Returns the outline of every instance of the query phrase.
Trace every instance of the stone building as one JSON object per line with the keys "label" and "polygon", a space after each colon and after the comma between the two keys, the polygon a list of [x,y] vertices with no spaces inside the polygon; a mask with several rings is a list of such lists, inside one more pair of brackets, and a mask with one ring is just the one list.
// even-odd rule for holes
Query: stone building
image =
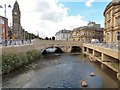
{"label": "stone building", "polygon": [[103,28],[100,27],[100,24],[96,24],[95,22],[89,22],[87,26],[80,27],[76,28],[73,29],[73,32],[70,38],[71,41],[77,41],[86,42],[90,42],[92,38],[93,39],[99,39],[99,41],[103,41]]}
{"label": "stone building", "polygon": [[74,28],[71,34],[70,35],[70,36],[69,40],[72,41],[79,41],[79,30],[80,32],[79,28],[78,26],[78,28]]}
{"label": "stone building", "polygon": [[18,2],[16,1],[18,0],[16,0],[14,4],[12,12],[13,24],[13,34],[14,38],[18,40],[19,39],[20,40],[24,39],[23,35],[24,33],[21,26],[21,13]]}
{"label": "stone building", "polygon": [[104,13],[105,21],[104,37],[104,41],[108,43],[116,43],[117,44],[120,40],[120,0],[112,0],[107,6],[105,9]]}
{"label": "stone building", "polygon": [[57,40],[61,40],[68,41],[70,36],[70,32],[72,31],[68,30],[64,30],[66,29],[62,30],[61,30],[55,34],[55,39]]}

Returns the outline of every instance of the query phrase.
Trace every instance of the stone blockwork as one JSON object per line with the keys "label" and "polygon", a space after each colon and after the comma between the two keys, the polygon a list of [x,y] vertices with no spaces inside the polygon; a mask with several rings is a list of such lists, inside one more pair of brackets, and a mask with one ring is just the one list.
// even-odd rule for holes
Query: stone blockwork
{"label": "stone blockwork", "polygon": [[26,52],[30,50],[34,50],[35,48],[35,46],[33,45],[26,45],[24,46],[17,46],[7,47],[3,47],[2,49],[2,53],[19,53]]}
{"label": "stone blockwork", "polygon": [[69,52],[71,47],[74,46],[78,46],[82,48],[82,43],[79,41],[64,41],[50,40],[43,40],[35,39],[34,42],[35,49],[42,51],[41,52],[45,49],[49,47],[57,47],[61,48],[64,52]]}
{"label": "stone blockwork", "polygon": [[34,42],[34,44],[21,46],[17,46],[5,47],[2,48],[2,53],[15,53],[24,52],[35,49],[40,51],[41,52],[47,48],[50,47],[57,47],[61,48],[64,52],[69,52],[69,49],[73,46],[78,46],[82,47],[82,43],[77,41],[61,41],[47,40],[43,40],[35,39]]}
{"label": "stone blockwork", "polygon": [[100,46],[98,46],[90,44],[83,44],[83,53],[89,56],[90,60],[92,61],[96,61],[100,62],[101,66],[101,69],[104,69],[105,66],[109,68],[115,72],[118,74],[116,75],[119,80],[120,78],[120,62],[119,58],[120,52],[119,50],[115,50],[113,49],[107,48]]}

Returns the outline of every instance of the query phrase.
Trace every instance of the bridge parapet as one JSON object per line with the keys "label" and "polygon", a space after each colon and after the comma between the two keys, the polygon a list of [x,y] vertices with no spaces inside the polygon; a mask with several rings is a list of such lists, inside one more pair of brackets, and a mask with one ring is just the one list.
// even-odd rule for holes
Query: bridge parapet
{"label": "bridge parapet", "polygon": [[85,47],[95,50],[99,52],[101,52],[105,54],[115,58],[118,59],[120,58],[119,54],[120,56],[120,51],[116,49],[113,49],[99,46],[91,44],[85,44],[84,42],[83,47]]}
{"label": "bridge parapet", "polygon": [[74,46],[78,46],[82,48],[82,43],[79,41],[64,41],[50,40],[42,40],[36,39],[34,40],[34,44],[36,48],[37,49],[38,49],[42,51],[44,50],[42,49],[45,49],[49,47],[57,47],[61,48],[64,52],[69,52],[71,47]]}
{"label": "bridge parapet", "polygon": [[60,46],[64,45],[62,46],[70,46],[68,45],[75,46],[73,45],[77,46],[76,45],[78,46],[82,46],[82,43],[79,41],[64,41],[50,40],[43,40],[35,39],[34,42],[35,45],[54,45],[58,46],[56,45]]}

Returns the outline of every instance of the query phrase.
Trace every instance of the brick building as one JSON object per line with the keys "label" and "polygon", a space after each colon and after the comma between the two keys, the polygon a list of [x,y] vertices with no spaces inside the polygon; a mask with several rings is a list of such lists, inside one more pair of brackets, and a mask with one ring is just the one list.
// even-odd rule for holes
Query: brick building
{"label": "brick building", "polygon": [[2,16],[0,16],[0,42],[5,42],[3,41],[8,40],[8,19]]}

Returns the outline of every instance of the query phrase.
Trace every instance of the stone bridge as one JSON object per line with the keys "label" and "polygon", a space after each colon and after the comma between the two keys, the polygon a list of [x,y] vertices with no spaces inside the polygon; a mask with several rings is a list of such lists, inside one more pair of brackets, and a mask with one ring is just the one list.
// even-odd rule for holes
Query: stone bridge
{"label": "stone bridge", "polygon": [[49,40],[43,40],[35,39],[34,41],[34,45],[36,49],[41,50],[41,52],[47,48],[50,47],[59,47],[62,51],[66,52],[70,52],[72,47],[75,46],[77,46],[81,48],[82,50],[82,43],[79,41],[63,41]]}

